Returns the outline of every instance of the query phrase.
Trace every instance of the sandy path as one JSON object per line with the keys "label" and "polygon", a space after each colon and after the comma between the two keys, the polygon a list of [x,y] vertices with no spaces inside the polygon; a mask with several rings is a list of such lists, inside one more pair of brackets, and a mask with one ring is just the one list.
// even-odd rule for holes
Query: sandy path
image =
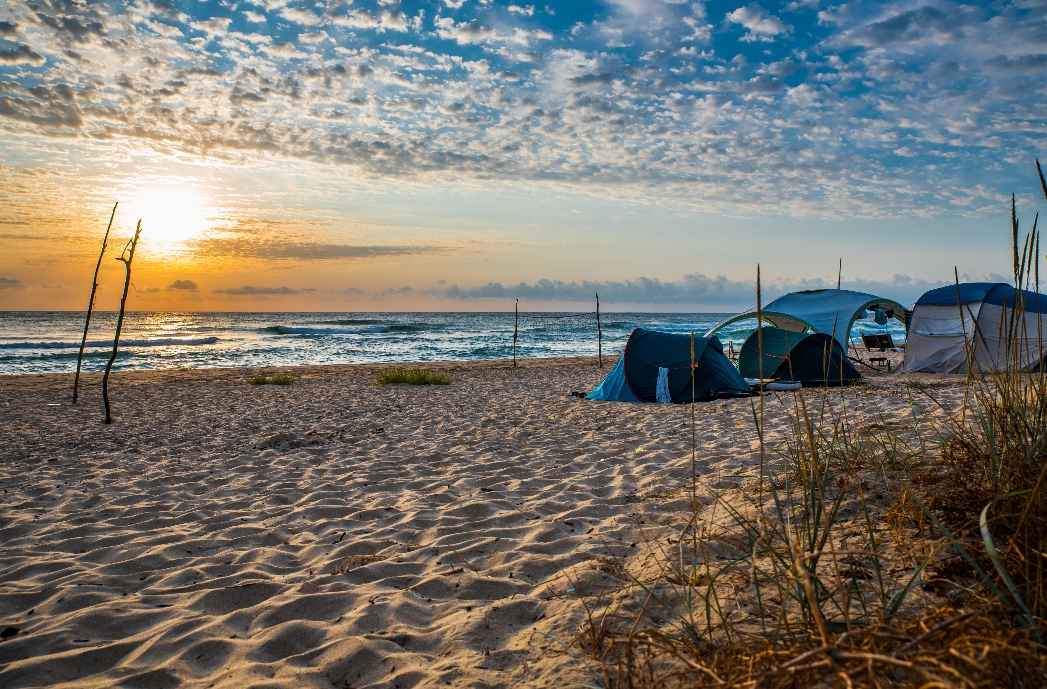
{"label": "sandy path", "polygon": [[[118,424],[101,426],[94,376],[79,408],[69,409],[67,376],[0,377],[0,626],[17,632],[0,643],[0,687],[456,687],[577,686],[594,674],[575,649],[566,648],[583,615],[577,596],[615,583],[611,563],[684,510],[690,462],[687,406],[592,404],[567,395],[599,381],[600,373],[589,362],[551,361],[514,371],[497,366],[449,366],[454,385],[433,388],[375,387],[370,367],[300,369],[301,379],[290,387],[247,386],[245,371],[120,373],[114,391]],[[699,470],[704,499],[752,474],[753,431],[746,400],[699,405]],[[901,414],[903,396],[870,386],[848,393],[871,416]],[[767,396],[769,406],[787,404],[785,396]]]}

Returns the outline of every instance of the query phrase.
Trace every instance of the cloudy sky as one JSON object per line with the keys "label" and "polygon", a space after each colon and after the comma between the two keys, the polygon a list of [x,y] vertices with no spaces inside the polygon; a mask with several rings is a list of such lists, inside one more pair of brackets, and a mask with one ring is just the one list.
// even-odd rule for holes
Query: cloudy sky
{"label": "cloudy sky", "polygon": [[112,203],[121,201],[104,267],[101,306],[114,305],[122,277],[115,256],[140,216],[144,229],[130,304],[137,309],[315,310],[506,309],[516,295],[530,308],[563,308],[585,303],[598,288],[608,309],[726,310],[749,305],[757,261],[772,291],[833,283],[842,257],[844,284],[908,301],[959,271],[970,279],[1007,273],[1010,192],[1030,223],[1039,201],[1032,159],[1047,157],[1047,0],[1015,0],[968,4],[930,0],[731,2],[684,0],[579,0],[547,2],[488,0],[264,0],[99,2],[83,0],[7,0],[0,13],[0,308],[81,308]]}

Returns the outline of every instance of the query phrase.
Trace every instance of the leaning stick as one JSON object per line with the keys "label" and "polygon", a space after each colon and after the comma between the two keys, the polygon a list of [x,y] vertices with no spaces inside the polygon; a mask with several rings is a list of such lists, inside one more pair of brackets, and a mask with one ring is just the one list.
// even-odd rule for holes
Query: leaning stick
{"label": "leaning stick", "polygon": [[109,235],[118,205],[116,201],[113,208],[111,215],[103,240],[93,277],[87,309],[83,334],[79,350],[76,368],[72,398],[72,403],[76,405],[78,398],[78,386],[83,356],[89,329],[98,282],[98,276],[101,263],[106,250]]}
{"label": "leaning stick", "polygon": [[112,424],[111,411],[108,390],[108,382],[112,367],[117,357],[120,337],[125,313],[126,302],[131,278],[131,267],[141,232],[141,220],[139,220],[134,234],[125,246],[118,260],[124,264],[125,272],[125,279],[116,326],[112,351],[106,366],[102,381],[102,390],[105,413],[104,424]]}

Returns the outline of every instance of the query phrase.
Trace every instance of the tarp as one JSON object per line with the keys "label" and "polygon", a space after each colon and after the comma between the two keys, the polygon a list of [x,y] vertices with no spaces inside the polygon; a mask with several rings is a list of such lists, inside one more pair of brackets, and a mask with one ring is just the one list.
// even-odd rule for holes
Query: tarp
{"label": "tarp", "polygon": [[[748,378],[773,378],[800,381],[804,386],[849,384],[861,380],[861,376],[853,367],[838,342],[828,335],[821,333],[798,333],[770,326],[765,326],[759,330],[752,333],[742,346],[739,356],[739,368],[742,375]],[[761,369],[760,347],[763,353]]]}
{"label": "tarp", "polygon": [[[844,349],[848,348],[850,332],[854,321],[865,316],[866,310],[881,309],[887,316],[906,321],[906,309],[897,302],[870,294],[846,290],[820,289],[794,292],[775,299],[763,308],[763,316],[766,321],[781,329],[799,332],[809,330],[835,337]],[[754,309],[722,321],[709,330],[708,336],[714,335],[718,330],[737,321],[756,318],[757,313]]]}
{"label": "tarp", "polygon": [[692,395],[691,366],[692,337],[688,334],[668,333],[637,328],[631,334],[621,358],[602,383],[587,395],[587,399],[607,401],[653,402],[658,399],[659,374],[672,402],[684,402],[711,400],[724,395],[746,394],[751,389],[724,354],[721,343],[715,338],[696,337],[693,341],[695,349],[694,359],[697,363]]}

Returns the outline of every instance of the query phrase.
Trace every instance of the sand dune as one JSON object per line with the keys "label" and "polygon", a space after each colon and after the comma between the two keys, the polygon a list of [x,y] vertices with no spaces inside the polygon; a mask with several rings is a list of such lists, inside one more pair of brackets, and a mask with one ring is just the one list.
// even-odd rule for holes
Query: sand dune
{"label": "sand dune", "polygon": [[[88,377],[87,394],[77,408],[69,408],[66,376],[0,378],[0,631],[0,687],[433,687],[598,686],[596,670],[571,642],[584,613],[578,597],[618,586],[615,567],[685,509],[690,473],[688,407],[589,403],[568,396],[599,381],[601,373],[587,360],[533,362],[518,371],[495,365],[448,366],[455,384],[443,388],[376,387],[372,367],[301,368],[294,386],[249,386],[244,371],[120,373],[114,386],[116,425],[101,425],[96,378]],[[698,406],[700,495],[704,501],[752,476],[755,438],[746,399]],[[905,415],[907,406],[896,378],[842,393],[870,419]],[[791,403],[786,395],[768,395],[768,408]]]}

